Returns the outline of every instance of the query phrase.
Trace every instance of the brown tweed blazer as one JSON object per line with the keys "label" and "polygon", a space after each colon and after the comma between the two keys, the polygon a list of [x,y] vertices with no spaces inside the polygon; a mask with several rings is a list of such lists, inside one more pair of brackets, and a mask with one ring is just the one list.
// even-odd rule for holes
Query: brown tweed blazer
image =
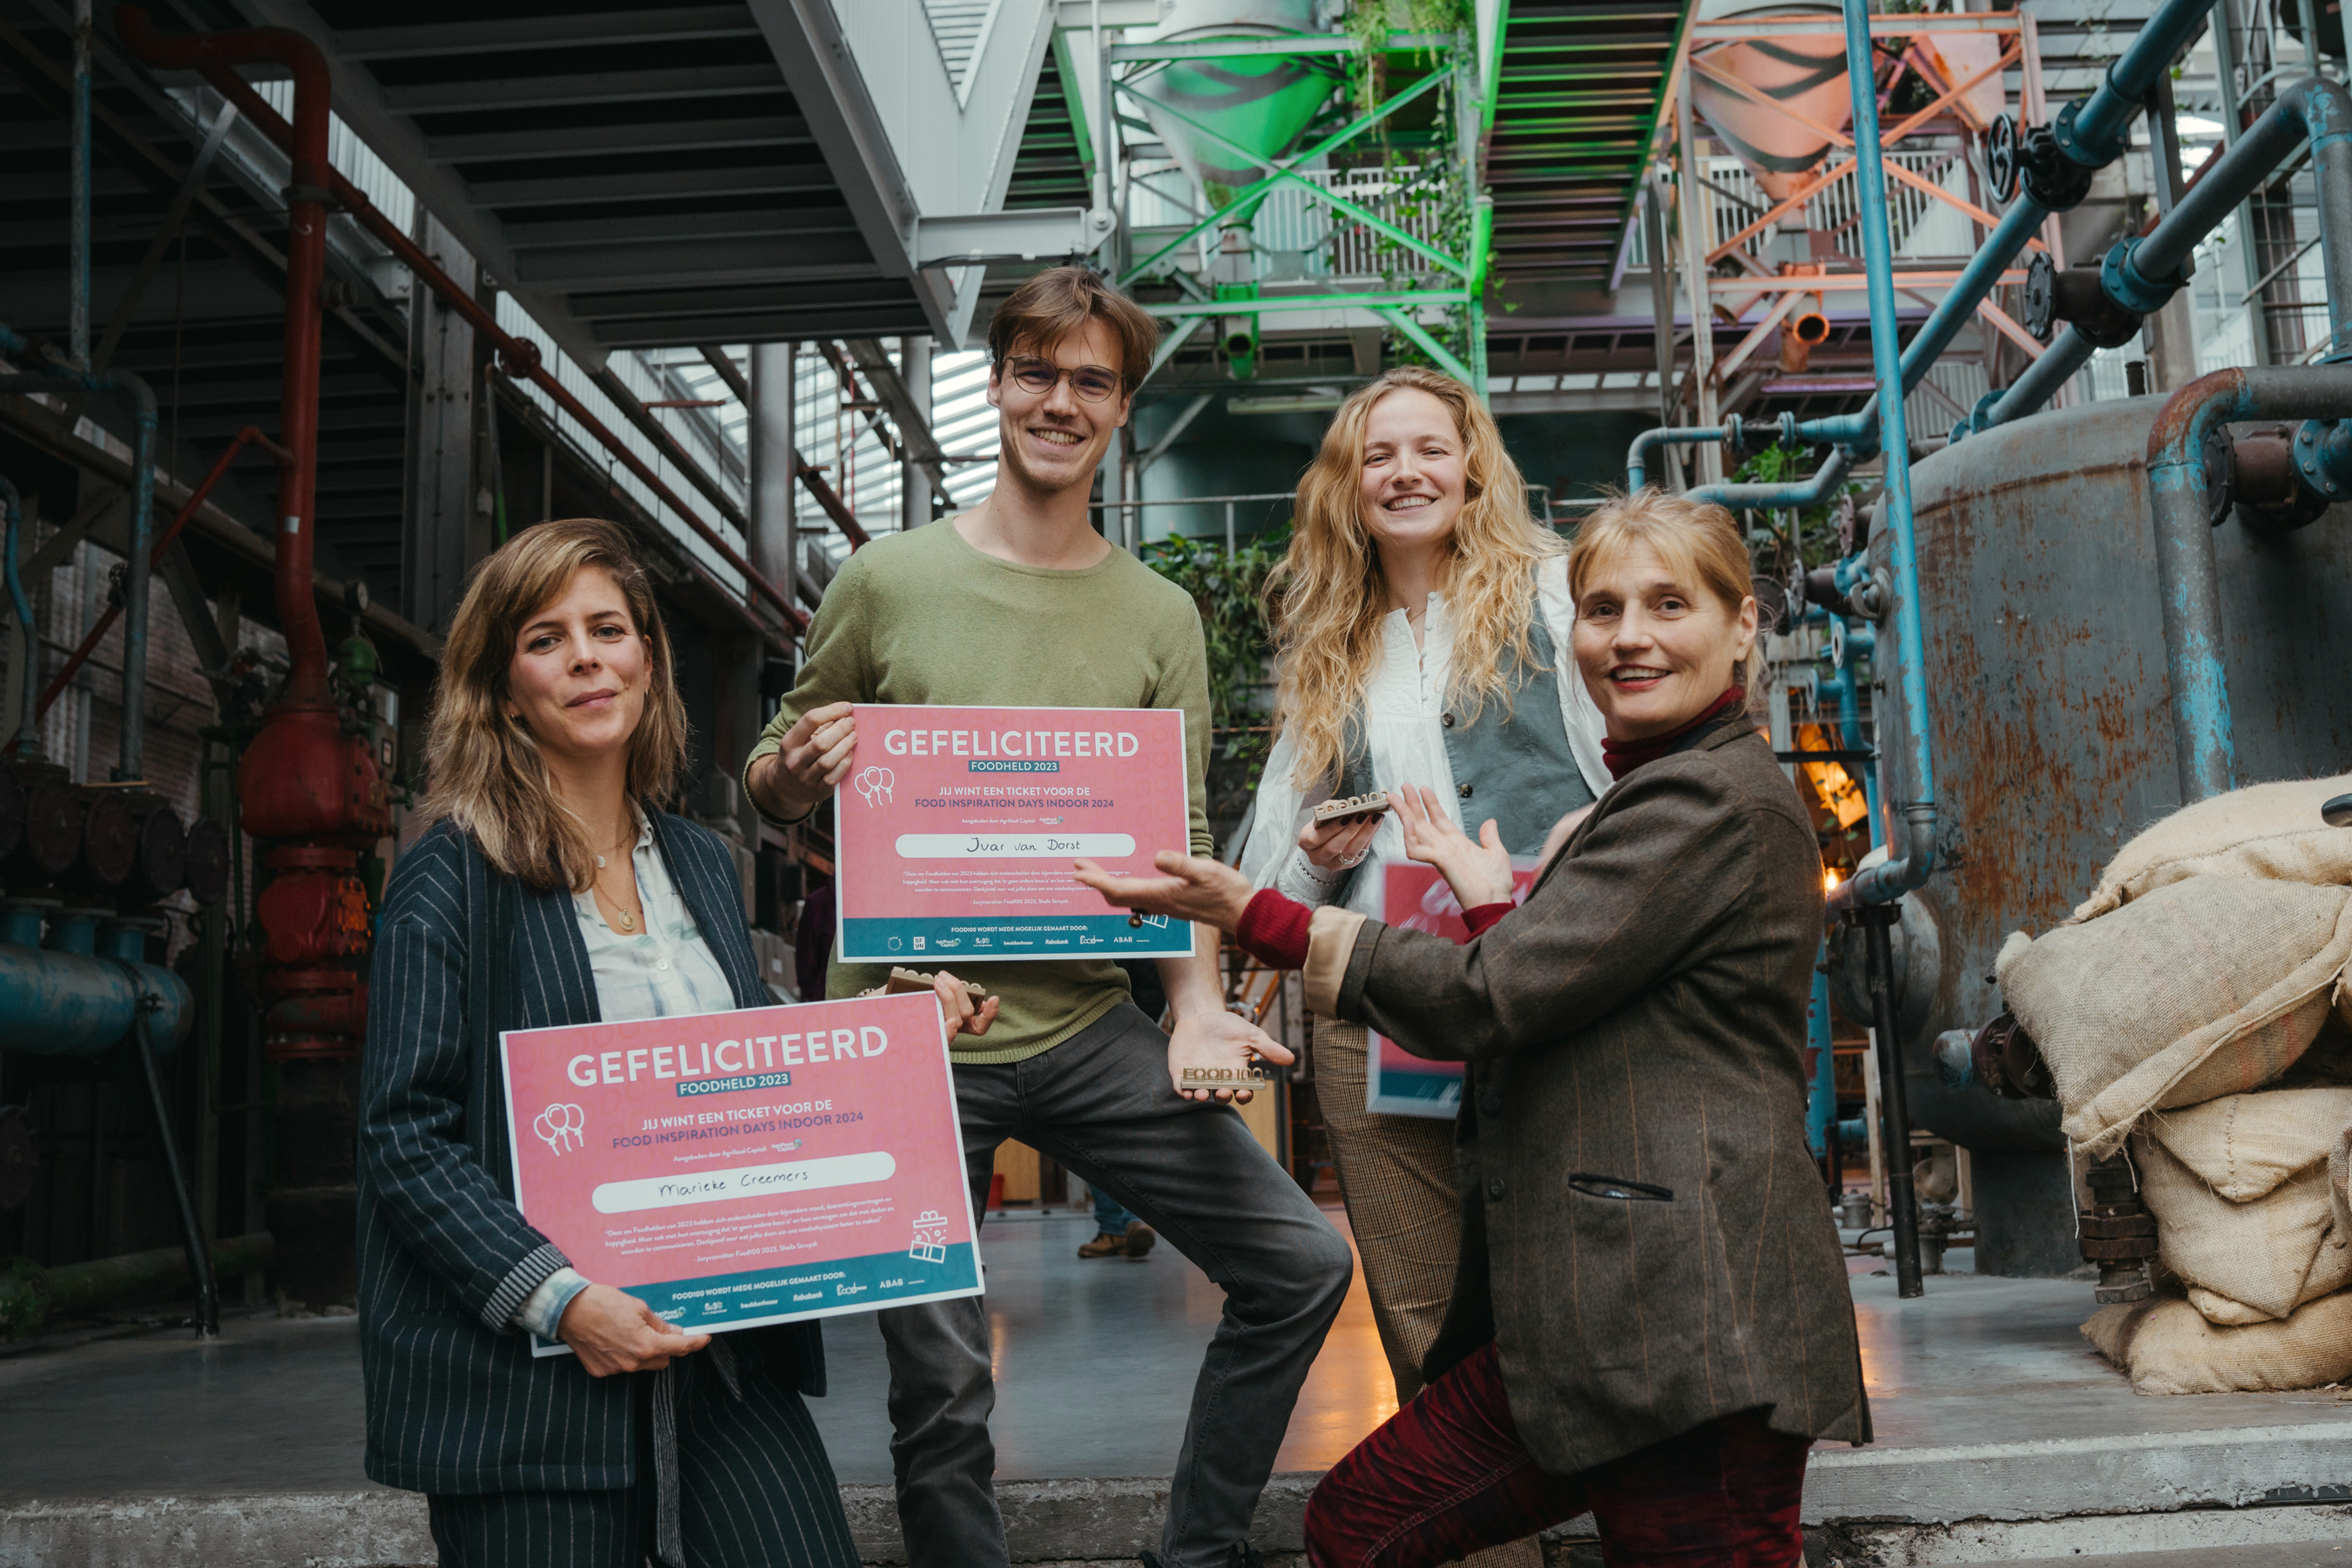
{"label": "brown tweed blazer", "polygon": [[1454,1301],[1426,1369],[1432,1377],[1494,1336],[1521,1437],[1544,1470],[1577,1473],[1726,1415],[1768,1406],[1771,1427],[1790,1434],[1866,1442],[1871,1432],[1843,1257],[1805,1137],[1802,1050],[1823,898],[1815,830],[1764,739],[1737,715],[1628,774],[1604,795],[1519,909],[1467,946],[1328,910],[1318,913],[1307,978],[1309,1007],[1368,1024],[1421,1056],[1471,1064],[1456,1134],[1465,1232]]}

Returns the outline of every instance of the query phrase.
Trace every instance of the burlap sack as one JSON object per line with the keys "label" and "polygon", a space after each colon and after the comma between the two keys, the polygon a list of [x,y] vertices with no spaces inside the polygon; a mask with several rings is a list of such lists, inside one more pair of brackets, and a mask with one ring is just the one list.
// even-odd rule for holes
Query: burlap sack
{"label": "burlap sack", "polygon": [[2320,819],[2320,805],[2328,798],[2352,791],[2352,774],[2327,779],[2288,781],[2257,785],[2221,795],[2183,808],[2160,820],[2126,843],[2107,866],[2095,892],[2073,912],[2075,921],[2087,921],[2167,885],[2192,877],[2218,875],[2329,885],[2352,884],[2352,829],[2330,827]]}
{"label": "burlap sack", "polygon": [[2147,1395],[2242,1391],[2284,1391],[2322,1387],[2352,1375],[2352,1292],[2338,1292],[2307,1303],[2284,1321],[2221,1328],[2210,1323],[2186,1300],[2168,1296],[2101,1309],[2080,1330],[2104,1357],[2128,1373],[2135,1391]]}
{"label": "burlap sack", "polygon": [[2313,1041],[2330,1009],[2336,984],[2352,953],[2347,889],[2210,875],[2161,887],[2095,921],[2056,928],[2037,940],[2012,932],[1995,963],[2003,999],[2038,1047],[2053,1075],[2066,1134],[2098,1158],[2113,1152],[2142,1113],[2254,1089],[2278,1078]]}
{"label": "burlap sack", "polygon": [[2303,1089],[2231,1096],[2201,1105],[2150,1115],[2134,1146],[2143,1198],[2158,1220],[2161,1262],[2189,1287],[2189,1301],[2211,1322],[2234,1326],[2284,1319],[2301,1303],[2352,1285],[2352,1232],[2337,1228],[2328,1189],[2327,1157],[2352,1120],[2352,1089]]}

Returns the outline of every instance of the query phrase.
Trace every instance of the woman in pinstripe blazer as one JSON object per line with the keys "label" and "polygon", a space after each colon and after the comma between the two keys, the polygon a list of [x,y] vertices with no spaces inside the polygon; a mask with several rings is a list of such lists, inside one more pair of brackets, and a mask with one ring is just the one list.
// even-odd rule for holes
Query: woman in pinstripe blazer
{"label": "woman in pinstripe blazer", "polygon": [[[444,1564],[701,1568],[788,1564],[853,1568],[856,1561],[833,1473],[802,1396],[824,1392],[822,1345],[814,1323],[702,1336],[678,1333],[632,1296],[581,1278],[515,1208],[497,1040],[501,1031],[768,1005],[742,920],[735,867],[715,835],[650,805],[669,794],[683,759],[686,726],[667,642],[646,578],[614,524],[577,520],[532,527],[484,563],[451,626],[430,741],[433,826],[402,858],[385,897],[373,966],[360,1142],[360,1303],[372,1479],[425,1493]],[[531,1333],[565,1342],[576,1354],[533,1359]]]}

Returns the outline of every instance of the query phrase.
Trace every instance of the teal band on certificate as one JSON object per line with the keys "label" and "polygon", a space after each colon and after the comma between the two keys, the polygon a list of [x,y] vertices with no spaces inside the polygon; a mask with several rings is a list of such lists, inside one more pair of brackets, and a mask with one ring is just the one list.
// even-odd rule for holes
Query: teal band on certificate
{"label": "teal band on certificate", "polygon": [[919,957],[950,963],[958,958],[993,961],[1095,956],[1127,958],[1189,955],[1192,950],[1192,931],[1188,922],[1147,916],[1139,926],[1124,914],[993,920],[969,917],[844,919],[840,922],[840,958],[846,963],[888,963]]}
{"label": "teal band on certificate", "polygon": [[932,1245],[919,1243],[911,1249],[801,1266],[782,1266],[631,1289],[658,1315],[689,1331],[873,1309],[973,1288],[979,1283],[972,1244]]}

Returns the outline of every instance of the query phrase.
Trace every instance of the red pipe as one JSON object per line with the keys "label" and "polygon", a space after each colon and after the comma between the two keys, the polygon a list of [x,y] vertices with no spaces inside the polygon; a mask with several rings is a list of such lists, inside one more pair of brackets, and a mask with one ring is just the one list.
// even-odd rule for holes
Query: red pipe
{"label": "red pipe", "polygon": [[331,174],[329,160],[330,80],[325,58],[309,39],[288,28],[268,27],[166,39],[154,32],[146,12],[134,5],[115,10],[117,37],[134,57],[153,67],[197,69],[217,83],[222,76],[242,82],[230,67],[271,61],[290,68],[296,82],[294,124],[284,140],[291,155],[280,435],[292,458],[281,469],[274,583],[276,606],[288,644],[291,667],[282,702],[294,706],[330,702],[327,652],[314,598],[315,487],[325,215]]}
{"label": "red pipe", "polygon": [[[326,187],[335,203],[392,251],[404,265],[492,344],[507,374],[537,385],[656,494],[735,570],[742,574],[751,590],[778,608],[796,632],[805,632],[809,618],[785,593],[763,577],[718,531],[702,520],[631,447],[593,414],[544,365],[537,343],[510,335],[499,326],[493,313],[447,276],[407,235],[373,205],[362,191],[330,168],[326,173]],[[205,79],[238,106],[240,113],[280,145],[290,146],[300,135],[250,85],[226,66],[202,65]]]}
{"label": "red pipe", "polygon": [[[259,444],[279,458],[281,465],[291,462],[291,454],[250,425],[238,433],[155,543],[151,553],[150,571],[160,569],[165,555],[182,530],[224,477],[236,456],[247,444]],[[119,600],[110,605],[37,700],[35,718],[44,716],[123,611]]]}

